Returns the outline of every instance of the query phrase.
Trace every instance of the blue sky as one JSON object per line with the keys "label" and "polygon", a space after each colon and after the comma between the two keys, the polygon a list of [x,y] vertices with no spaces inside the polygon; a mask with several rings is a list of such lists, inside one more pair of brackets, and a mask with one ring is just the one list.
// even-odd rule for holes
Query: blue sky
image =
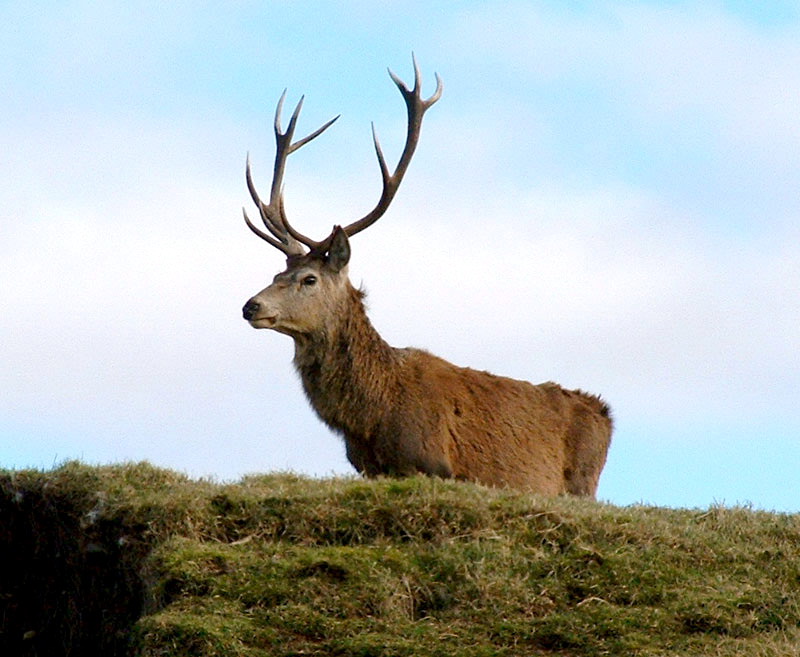
{"label": "blue sky", "polygon": [[97,463],[144,459],[196,475],[230,479],[251,472],[287,469],[318,475],[350,472],[341,442],[316,420],[292,371],[290,339],[246,326],[239,309],[284,265],[281,255],[250,234],[242,222],[245,155],[250,153],[258,186],[268,188],[273,152],[270,117],[284,87],[291,103],[306,94],[300,132],[341,113],[338,124],[291,160],[286,177],[287,211],[302,231],[319,237],[374,205],[381,185],[369,135],[374,120],[389,160],[398,156],[404,134],[404,108],[385,68],[410,80],[413,49],[431,93],[436,70],[445,82],[444,97],[427,115],[420,146],[392,210],[353,242],[352,281],[366,287],[372,321],[391,344],[422,346],[454,362],[536,382],[549,380],[603,394],[615,411],[616,433],[598,496],[613,503],[705,507],[718,502],[800,512],[800,193],[800,13],[796,2],[462,2],[445,4],[353,2],[122,3],[0,3],[0,134],[3,144],[0,197],[0,466],[49,467],[71,457]]}

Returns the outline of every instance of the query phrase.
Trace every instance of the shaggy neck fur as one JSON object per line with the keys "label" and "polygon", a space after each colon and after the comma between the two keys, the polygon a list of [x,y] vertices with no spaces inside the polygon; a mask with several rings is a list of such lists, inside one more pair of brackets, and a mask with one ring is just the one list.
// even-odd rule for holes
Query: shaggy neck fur
{"label": "shaggy neck fur", "polygon": [[397,384],[397,367],[402,357],[402,352],[391,347],[382,339],[367,317],[362,299],[365,295],[348,284],[348,289],[343,302],[344,307],[338,308],[329,314],[325,326],[314,333],[296,337],[294,363],[300,375],[305,392],[315,410],[322,420],[350,440],[363,444],[370,444],[385,411],[391,404]]}

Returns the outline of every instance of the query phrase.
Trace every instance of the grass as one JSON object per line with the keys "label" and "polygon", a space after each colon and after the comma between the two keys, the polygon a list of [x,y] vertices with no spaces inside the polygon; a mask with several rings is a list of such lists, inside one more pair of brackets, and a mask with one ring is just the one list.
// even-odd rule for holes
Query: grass
{"label": "grass", "polygon": [[283,474],[249,477],[232,486],[194,480],[141,463],[99,468],[71,463],[50,472],[0,472],[0,518],[9,519],[0,531],[0,654],[87,654],[161,656],[353,655],[358,656],[455,655],[471,657],[503,655],[784,656],[800,654],[800,516],[722,507],[694,510],[610,506],[571,498],[551,499],[430,478],[367,481],[355,478],[316,480]]}

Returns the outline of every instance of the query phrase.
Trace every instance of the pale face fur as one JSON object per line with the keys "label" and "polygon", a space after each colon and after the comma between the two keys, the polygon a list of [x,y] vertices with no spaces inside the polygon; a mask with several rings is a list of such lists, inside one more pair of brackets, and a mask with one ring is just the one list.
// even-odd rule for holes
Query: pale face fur
{"label": "pale face fur", "polygon": [[257,304],[252,316],[248,320],[253,328],[268,328],[295,338],[300,338],[318,330],[324,325],[326,317],[336,312],[336,300],[341,297],[348,282],[347,269],[334,271],[325,263],[317,259],[312,259],[298,266],[291,266],[274,277],[272,284],[253,297],[248,303]]}
{"label": "pale face fur", "polygon": [[341,230],[336,233],[328,252],[321,254],[309,254],[290,258],[284,271],[274,277],[272,284],[250,299],[243,309],[244,316],[254,328],[268,328],[288,335],[298,340],[324,330],[326,325],[339,314],[343,312],[342,303],[350,286],[347,267],[350,256],[350,246],[346,236]]}

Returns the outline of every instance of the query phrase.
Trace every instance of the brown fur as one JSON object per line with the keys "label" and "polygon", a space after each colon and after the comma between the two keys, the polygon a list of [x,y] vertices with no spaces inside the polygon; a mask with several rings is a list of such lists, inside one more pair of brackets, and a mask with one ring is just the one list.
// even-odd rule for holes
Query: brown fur
{"label": "brown fur", "polygon": [[[536,385],[454,365],[423,350],[393,348],[384,341],[369,322],[360,293],[350,284],[346,269],[349,249],[337,264],[335,239],[329,255],[312,254],[291,260],[287,270],[276,276],[274,282],[245,305],[245,316],[256,328],[270,328],[293,336],[295,343],[295,363],[308,398],[320,418],[344,437],[348,459],[357,470],[369,476],[423,473],[554,495],[566,493],[594,497],[610,442],[612,423],[608,406],[598,397],[550,383]],[[316,279],[312,285],[302,283],[311,275]]]}

